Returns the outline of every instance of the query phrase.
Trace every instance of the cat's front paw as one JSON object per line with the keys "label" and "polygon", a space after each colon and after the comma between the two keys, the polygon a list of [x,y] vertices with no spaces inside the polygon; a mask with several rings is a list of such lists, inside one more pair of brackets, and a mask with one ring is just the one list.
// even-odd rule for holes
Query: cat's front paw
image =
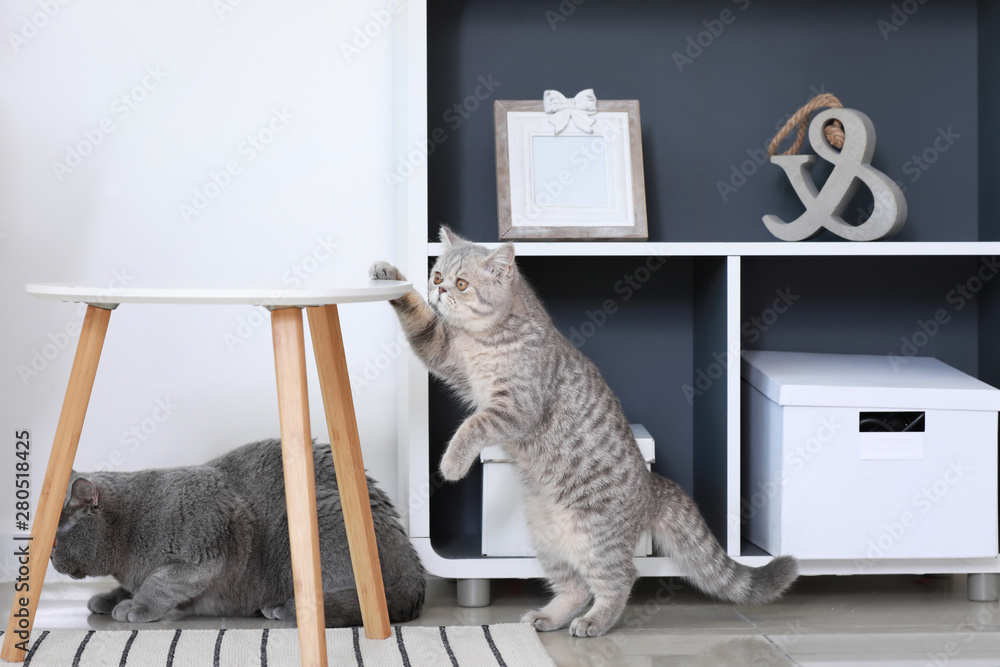
{"label": "cat's front paw", "polygon": [[440,466],[441,473],[445,480],[450,481],[457,481],[463,478],[468,474],[473,462],[472,460],[463,460],[449,448],[443,457]]}
{"label": "cat's front paw", "polygon": [[111,614],[117,605],[121,602],[123,597],[117,589],[110,592],[102,594],[98,594],[91,597],[87,604],[88,610],[93,613],[105,615]]}
{"label": "cat's front paw", "polygon": [[113,619],[120,622],[143,623],[160,620],[165,614],[156,612],[150,605],[138,602],[133,599],[129,599],[121,602],[115,606],[112,612]]}
{"label": "cat's front paw", "polygon": [[530,624],[538,631],[547,632],[559,629],[563,624],[556,624],[552,618],[538,610],[533,610],[528,612],[521,618],[521,622]]}
{"label": "cat's front paw", "polygon": [[405,280],[401,272],[394,266],[385,261],[377,261],[369,269],[369,277],[373,280]]}

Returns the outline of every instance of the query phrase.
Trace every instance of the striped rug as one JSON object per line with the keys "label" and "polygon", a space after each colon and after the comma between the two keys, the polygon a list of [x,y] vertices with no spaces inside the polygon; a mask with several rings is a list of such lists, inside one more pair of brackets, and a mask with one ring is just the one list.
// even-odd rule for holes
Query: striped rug
{"label": "striped rug", "polygon": [[[38,631],[32,633],[24,666],[34,667],[291,667],[299,665],[298,631],[292,629],[222,630]],[[380,641],[366,639],[357,628],[327,629],[328,664],[332,667],[350,666],[367,667],[523,667],[554,667],[532,627],[526,624],[498,624],[478,626],[421,627],[394,627],[391,638]]]}

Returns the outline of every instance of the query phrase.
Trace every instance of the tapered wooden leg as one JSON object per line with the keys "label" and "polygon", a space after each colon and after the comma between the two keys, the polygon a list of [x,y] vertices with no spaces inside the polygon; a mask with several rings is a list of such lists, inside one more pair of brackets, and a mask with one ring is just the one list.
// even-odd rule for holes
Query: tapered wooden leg
{"label": "tapered wooden leg", "polygon": [[[16,584],[14,599],[0,654],[5,661],[22,662],[33,622],[69,481],[110,317],[111,310],[88,306],[80,335],[67,389],[32,524],[31,540],[16,542],[15,549],[27,548],[28,554],[26,568],[21,564]],[[26,583],[26,590],[19,587]]]}
{"label": "tapered wooden leg", "polygon": [[312,445],[308,408],[303,321],[301,308],[287,308],[272,311],[271,315],[278,395],[284,476],[295,595],[295,604],[302,666],[327,666],[323,599]]}
{"label": "tapered wooden leg", "polygon": [[354,574],[359,596],[366,637],[370,639],[386,639],[391,633],[361,449],[338,313],[336,305],[307,308],[309,322],[329,433]]}

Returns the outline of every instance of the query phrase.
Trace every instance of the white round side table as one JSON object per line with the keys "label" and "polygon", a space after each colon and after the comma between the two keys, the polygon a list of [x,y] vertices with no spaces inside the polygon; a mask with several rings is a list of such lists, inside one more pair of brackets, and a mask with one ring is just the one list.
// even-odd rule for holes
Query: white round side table
{"label": "white round side table", "polygon": [[302,309],[306,309],[317,366],[354,574],[360,601],[366,637],[383,640],[391,634],[338,311],[338,304],[391,300],[409,292],[412,284],[402,281],[370,281],[326,289],[287,289],[123,288],[111,294],[105,288],[73,284],[33,284],[26,287],[28,293],[40,298],[88,304],[50,456],[32,524],[28,590],[16,596],[0,655],[5,661],[22,662],[26,653],[15,646],[24,629],[22,617],[14,617],[22,597],[28,597],[28,634],[31,629],[112,310],[121,304],[166,304],[261,305],[271,311],[282,450],[298,631],[303,665],[326,665],[325,622],[320,564],[311,435],[308,408],[304,334]]}

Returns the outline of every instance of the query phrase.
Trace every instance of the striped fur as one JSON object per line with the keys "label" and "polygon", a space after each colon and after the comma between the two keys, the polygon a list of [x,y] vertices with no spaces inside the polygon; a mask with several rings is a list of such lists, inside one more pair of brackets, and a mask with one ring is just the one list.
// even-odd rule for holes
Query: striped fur
{"label": "striped fur", "polygon": [[[631,557],[643,530],[652,529],[658,550],[675,557],[696,587],[716,597],[740,603],[764,602],[779,597],[798,574],[795,559],[781,556],[759,570],[743,566],[728,557],[708,528],[693,501],[674,483],[648,471],[620,404],[595,365],[558,332],[535,293],[517,271],[512,244],[505,244],[493,251],[462,240],[443,227],[441,237],[444,248],[429,277],[427,303],[415,290],[392,303],[412,348],[433,374],[448,383],[473,411],[450,441],[439,467],[448,481],[463,478],[485,447],[501,444],[518,468],[531,538],[555,596],[547,607],[527,613],[523,619],[543,631],[558,629],[571,621],[570,633],[579,637],[603,635],[620,617],[637,574]],[[371,267],[372,279],[404,279],[396,268],[380,261]],[[591,602],[588,613],[576,617]]]}

